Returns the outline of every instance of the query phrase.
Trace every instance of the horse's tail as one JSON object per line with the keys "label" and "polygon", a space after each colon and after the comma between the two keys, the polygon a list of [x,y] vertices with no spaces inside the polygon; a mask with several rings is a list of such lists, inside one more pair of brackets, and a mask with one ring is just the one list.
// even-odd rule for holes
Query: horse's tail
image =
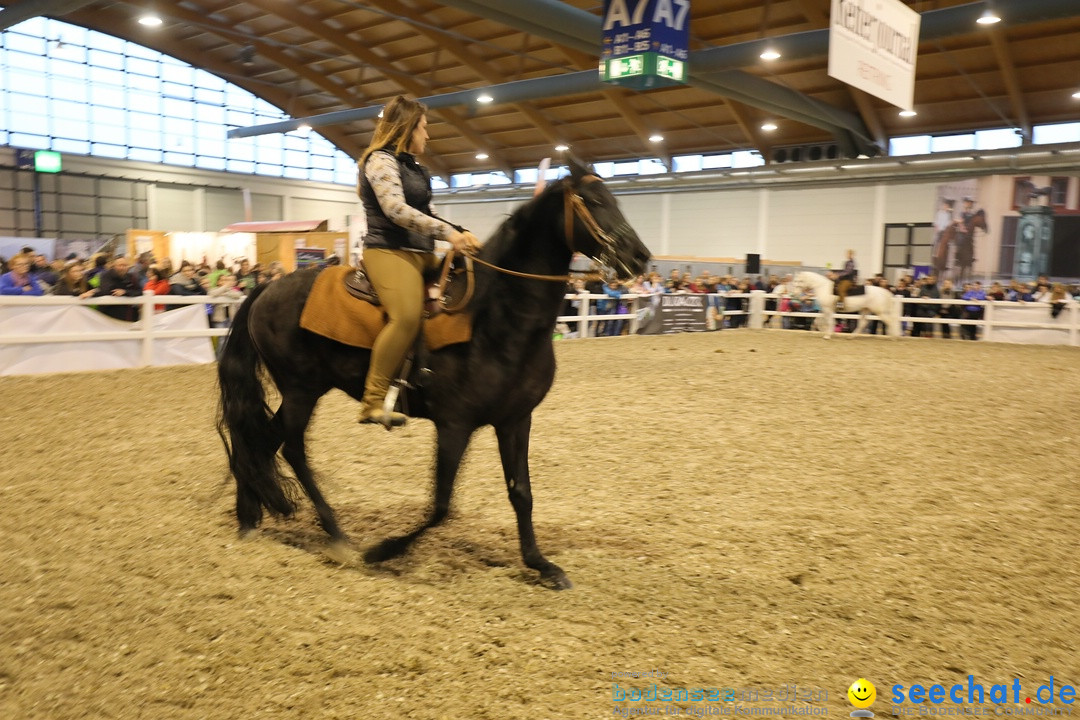
{"label": "horse's tail", "polygon": [[271,283],[256,287],[235,314],[225,347],[218,365],[218,373],[220,397],[217,427],[228,457],[230,469],[237,483],[237,513],[242,530],[254,528],[262,518],[262,507],[275,515],[290,516],[296,509],[296,501],[288,480],[281,472],[277,457],[281,440],[268,405],[260,372],[260,357],[250,334],[249,319],[252,306]]}

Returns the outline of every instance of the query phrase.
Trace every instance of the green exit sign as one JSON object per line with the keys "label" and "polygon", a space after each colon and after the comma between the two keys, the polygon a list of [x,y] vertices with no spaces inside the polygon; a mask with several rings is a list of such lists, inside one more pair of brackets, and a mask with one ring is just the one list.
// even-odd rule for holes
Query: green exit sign
{"label": "green exit sign", "polygon": [[601,81],[641,90],[652,88],[685,83],[687,76],[687,62],[653,52],[646,52],[637,54],[603,58],[600,64],[600,77]]}
{"label": "green exit sign", "polygon": [[644,56],[639,54],[606,59],[605,63],[606,77],[601,78],[606,81],[610,81],[643,75],[645,72],[645,65]]}
{"label": "green exit sign", "polygon": [[39,150],[34,153],[34,169],[39,172],[48,173],[57,173],[61,171],[62,167],[61,154],[58,152],[47,150]]}
{"label": "green exit sign", "polygon": [[679,83],[685,83],[686,77],[686,66],[684,62],[670,57],[659,55],[656,62],[656,74]]}

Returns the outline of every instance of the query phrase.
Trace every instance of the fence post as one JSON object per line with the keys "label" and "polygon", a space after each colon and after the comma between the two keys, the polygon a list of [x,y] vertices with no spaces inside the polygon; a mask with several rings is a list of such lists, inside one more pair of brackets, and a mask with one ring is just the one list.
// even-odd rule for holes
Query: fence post
{"label": "fence post", "polygon": [[588,314],[590,315],[591,293],[585,292],[578,295],[580,300],[579,307],[578,338],[584,338],[590,337]]}
{"label": "fence post", "polygon": [[982,340],[987,341],[991,341],[993,332],[993,311],[994,303],[990,302],[986,302],[983,305],[984,312],[983,319],[983,331]]}
{"label": "fence post", "polygon": [[751,290],[748,306],[749,319],[748,326],[753,329],[763,329],[764,325],[765,291],[761,290]]}
{"label": "fence post", "polygon": [[140,321],[142,336],[140,359],[140,367],[147,367],[152,364],[153,350],[153,325],[154,307],[153,300],[155,296],[154,291],[144,291],[140,301]]}
{"label": "fence post", "polygon": [[893,307],[893,313],[897,320],[895,327],[890,330],[887,326],[886,330],[894,337],[903,337],[903,297],[895,294],[892,299]]}
{"label": "fence post", "polygon": [[628,335],[636,335],[639,327],[639,304],[641,299],[638,295],[632,298],[629,310],[630,317]]}
{"label": "fence post", "polygon": [[1070,315],[1069,340],[1070,346],[1078,346],[1078,323],[1080,323],[1080,304],[1073,302],[1068,307]]}

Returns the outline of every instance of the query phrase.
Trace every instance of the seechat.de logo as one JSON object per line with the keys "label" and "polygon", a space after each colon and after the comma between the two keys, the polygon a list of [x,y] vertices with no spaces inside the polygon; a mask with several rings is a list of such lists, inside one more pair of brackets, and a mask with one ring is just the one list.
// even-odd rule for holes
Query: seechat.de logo
{"label": "seechat.de logo", "polygon": [[908,702],[916,704],[926,703],[935,705],[947,702],[979,704],[986,702],[1001,704],[1011,702],[1015,704],[1047,704],[1055,702],[1055,694],[1061,704],[1070,705],[1075,702],[1077,688],[1068,684],[1060,683],[1051,675],[1049,684],[1040,685],[1032,697],[1022,692],[1021,680],[1014,678],[1010,684],[1002,683],[985,687],[976,681],[973,675],[969,675],[966,684],[958,683],[948,686],[941,684],[933,684],[928,687],[921,684],[912,684],[909,688],[899,684],[892,686],[892,703],[897,704]]}

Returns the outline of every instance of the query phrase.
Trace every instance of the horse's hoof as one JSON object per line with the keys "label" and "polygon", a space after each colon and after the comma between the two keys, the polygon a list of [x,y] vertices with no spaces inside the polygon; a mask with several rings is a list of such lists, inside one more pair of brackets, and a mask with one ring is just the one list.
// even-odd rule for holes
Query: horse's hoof
{"label": "horse's hoof", "polygon": [[402,537],[388,538],[378,543],[367,550],[363,554],[364,563],[373,564],[383,562],[390,559],[401,556],[408,549],[411,539],[407,536]]}
{"label": "horse's hoof", "polygon": [[348,540],[345,538],[331,541],[325,548],[324,553],[327,558],[338,565],[347,566],[353,564],[354,555],[352,547]]}
{"label": "horse's hoof", "polygon": [[561,569],[557,568],[553,570],[542,572],[540,578],[540,582],[543,586],[553,590],[567,590],[573,588],[573,584]]}
{"label": "horse's hoof", "polygon": [[253,540],[257,536],[256,532],[257,528],[253,526],[249,527],[240,527],[238,531],[238,540],[247,541]]}

